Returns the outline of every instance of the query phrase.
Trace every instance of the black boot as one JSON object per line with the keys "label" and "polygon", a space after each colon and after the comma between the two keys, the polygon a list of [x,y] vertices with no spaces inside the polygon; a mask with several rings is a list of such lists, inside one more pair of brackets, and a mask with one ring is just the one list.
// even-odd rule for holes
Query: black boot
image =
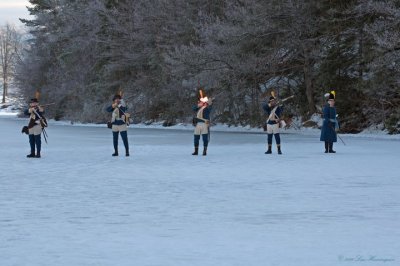
{"label": "black boot", "polygon": [[36,156],[34,157],[37,158],[41,158],[41,156],[40,152],[37,152]]}
{"label": "black boot", "polygon": [[329,153],[335,153],[337,152],[333,150],[333,143],[329,143]]}
{"label": "black boot", "polygon": [[35,153],[34,152],[32,153],[27,155],[27,158],[35,158]]}
{"label": "black boot", "polygon": [[111,155],[114,156],[118,156],[119,154],[118,153],[118,149],[115,149],[115,152]]}
{"label": "black boot", "polygon": [[282,155],[281,148],[281,146],[279,145],[277,145],[278,154],[281,155]]}
{"label": "black boot", "polygon": [[268,144],[268,150],[264,153],[267,154],[271,154],[272,152],[272,145],[270,144]]}
{"label": "black boot", "polygon": [[327,142],[325,142],[325,153],[328,153],[329,151],[329,143]]}
{"label": "black boot", "polygon": [[207,154],[207,147],[204,147],[203,152],[203,154],[201,155],[206,156]]}
{"label": "black boot", "polygon": [[129,157],[130,155],[129,151],[126,151],[126,157]]}
{"label": "black boot", "polygon": [[193,153],[191,154],[194,155],[198,155],[198,147],[195,147],[195,149]]}

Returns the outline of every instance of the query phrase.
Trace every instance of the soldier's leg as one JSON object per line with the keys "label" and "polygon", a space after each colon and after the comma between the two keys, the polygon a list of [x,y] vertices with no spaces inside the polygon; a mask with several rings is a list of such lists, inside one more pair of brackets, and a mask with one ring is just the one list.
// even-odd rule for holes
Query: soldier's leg
{"label": "soldier's leg", "polygon": [[36,158],[40,158],[41,156],[41,135],[43,130],[41,126],[40,125],[36,125],[34,128],[35,141],[37,153],[36,154]]}
{"label": "soldier's leg", "polygon": [[273,127],[273,131],[272,133],[274,134],[275,140],[277,147],[278,154],[282,154],[281,149],[281,142],[280,133],[279,124],[275,124],[271,127]]}
{"label": "soldier's leg", "polygon": [[35,135],[34,138],[35,138],[36,150],[37,151],[36,154],[36,158],[40,158],[41,156],[41,134],[37,134],[39,135]]}
{"label": "soldier's leg", "polygon": [[118,156],[118,141],[119,133],[120,132],[116,131],[111,132],[113,133],[113,138],[114,154],[113,152],[112,156]]}
{"label": "soldier's leg", "polygon": [[280,133],[276,133],[275,135],[274,133],[276,143],[277,145],[278,154],[282,154],[281,149],[281,144]]}
{"label": "soldier's leg", "polygon": [[325,141],[325,153],[328,153],[329,151],[329,142]]}
{"label": "soldier's leg", "polygon": [[273,128],[272,126],[274,125],[267,124],[267,132],[268,136],[267,145],[267,152],[266,150],[265,154],[271,154],[272,152],[272,144],[273,132]]}
{"label": "soldier's leg", "polygon": [[126,156],[129,156],[129,147],[127,134],[127,130],[125,130],[123,131],[120,132],[125,148],[126,154]]}
{"label": "soldier's leg", "polygon": [[196,134],[194,136],[194,153],[193,151],[192,155],[198,155],[199,144],[200,140],[200,135]]}
{"label": "soldier's leg", "polygon": [[198,123],[197,124],[194,131],[194,153],[193,151],[192,155],[198,155],[199,144],[200,140],[201,130],[201,125],[202,124]]}
{"label": "soldier's leg", "polygon": [[207,155],[207,151],[209,139],[209,137],[208,133],[206,134],[202,134],[203,144],[203,156]]}
{"label": "soldier's leg", "polygon": [[272,152],[272,144],[273,134],[271,133],[272,134],[268,134],[268,144],[267,151],[264,153],[268,154],[271,154]]}
{"label": "soldier's leg", "polygon": [[31,151],[29,155],[27,155],[28,158],[32,158],[35,157],[35,139],[34,134],[29,134],[29,139],[30,147]]}
{"label": "soldier's leg", "polygon": [[329,153],[335,153],[337,152],[333,150],[333,142],[330,142],[329,145]]}

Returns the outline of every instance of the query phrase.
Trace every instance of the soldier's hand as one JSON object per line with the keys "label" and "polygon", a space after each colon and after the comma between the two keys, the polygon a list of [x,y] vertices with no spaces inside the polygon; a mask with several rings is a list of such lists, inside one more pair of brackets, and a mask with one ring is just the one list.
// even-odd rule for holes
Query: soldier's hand
{"label": "soldier's hand", "polygon": [[112,108],[116,108],[118,105],[118,103],[113,103],[112,106]]}

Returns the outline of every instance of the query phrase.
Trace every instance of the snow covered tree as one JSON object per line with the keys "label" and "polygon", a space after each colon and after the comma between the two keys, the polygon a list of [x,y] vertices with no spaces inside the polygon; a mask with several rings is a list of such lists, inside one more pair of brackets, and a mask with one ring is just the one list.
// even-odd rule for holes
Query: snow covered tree
{"label": "snow covered tree", "polygon": [[[393,115],[398,105],[398,75],[399,45],[398,20],[400,5],[399,0],[353,0],[323,1],[277,0],[268,1],[256,0],[237,1],[183,0],[96,0],[92,1],[50,0],[31,0],[32,5],[29,9],[34,20],[23,20],[30,30],[29,48],[24,54],[23,61],[19,64],[16,79],[24,90],[27,97],[39,88],[45,100],[56,101],[58,107],[55,116],[84,121],[99,122],[105,119],[102,111],[111,95],[122,89],[135,110],[137,121],[154,120],[165,120],[167,125],[180,120],[189,120],[191,113],[190,106],[195,97],[197,86],[205,87],[211,96],[216,97],[214,108],[215,121],[237,124],[262,125],[264,118],[259,103],[274,90],[282,97],[295,94],[297,98],[285,109],[290,113],[307,119],[320,110],[325,92],[335,88],[338,92],[338,107],[344,131],[357,132],[373,123],[382,123],[389,119],[392,126],[399,115]],[[170,101],[183,103],[178,106]]]}
{"label": "snow covered tree", "polygon": [[2,99],[2,103],[5,103],[6,97],[8,93],[8,89],[10,82],[13,77],[15,69],[15,66],[19,57],[18,53],[20,52],[21,48],[21,39],[22,35],[15,29],[15,27],[9,24],[5,24],[7,25],[0,27],[0,73],[2,81],[3,90]]}

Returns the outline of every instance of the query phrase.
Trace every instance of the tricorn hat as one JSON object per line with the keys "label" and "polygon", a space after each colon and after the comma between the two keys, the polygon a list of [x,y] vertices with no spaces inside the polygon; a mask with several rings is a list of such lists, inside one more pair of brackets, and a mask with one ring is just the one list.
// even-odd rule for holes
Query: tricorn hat
{"label": "tricorn hat", "polygon": [[36,98],[31,98],[30,101],[30,103],[38,103],[38,99]]}

